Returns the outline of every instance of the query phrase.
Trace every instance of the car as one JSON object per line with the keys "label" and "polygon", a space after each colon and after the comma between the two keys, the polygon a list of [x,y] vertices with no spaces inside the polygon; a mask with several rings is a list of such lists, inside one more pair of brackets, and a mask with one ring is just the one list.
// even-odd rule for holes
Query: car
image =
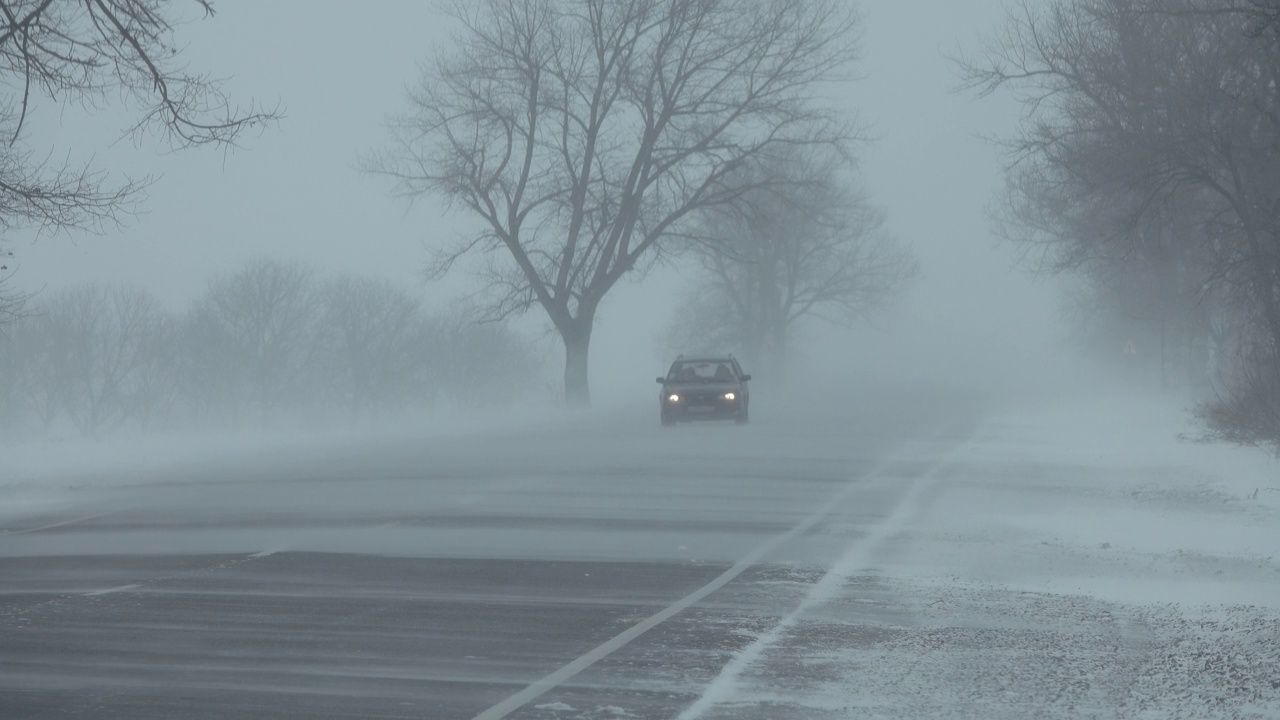
{"label": "car", "polygon": [[660,419],[662,425],[669,426],[681,421],[731,419],[741,425],[749,421],[749,375],[744,373],[737,360],[731,355],[721,357],[712,356],[686,358],[682,355],[673,362],[666,376],[656,378],[662,387],[659,397]]}

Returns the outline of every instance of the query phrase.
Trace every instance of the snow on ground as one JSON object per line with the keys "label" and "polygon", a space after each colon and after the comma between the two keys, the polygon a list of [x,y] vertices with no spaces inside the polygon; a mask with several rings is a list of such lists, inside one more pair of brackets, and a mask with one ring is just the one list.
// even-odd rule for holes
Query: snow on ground
{"label": "snow on ground", "polygon": [[444,440],[454,437],[470,437],[482,432],[512,432],[546,421],[546,409],[518,407],[494,414],[456,413],[410,417],[373,426],[275,429],[269,430],[248,428],[237,431],[158,431],[150,433],[120,433],[96,439],[73,436],[58,436],[42,439],[0,441],[0,520],[77,511],[86,505],[86,492],[104,486],[178,480],[201,481],[204,476],[191,470],[206,466],[242,462],[241,467],[266,467],[295,458],[362,452],[381,443],[401,442],[409,438]]}
{"label": "snow on ground", "polygon": [[135,483],[158,477],[168,468],[179,464],[197,467],[214,459],[249,455],[271,451],[278,455],[306,452],[324,447],[335,438],[314,434],[292,433],[206,433],[159,432],[149,435],[119,435],[101,439],[59,438],[0,444],[0,522],[16,518],[84,510],[86,492],[110,484]]}
{"label": "snow on ground", "polygon": [[[690,718],[1155,718],[1280,718],[1280,464],[1259,451],[1177,441],[1186,426],[1182,407],[1165,399],[1081,398],[1074,401],[997,408],[975,436],[922,476],[881,477],[874,483],[915,482],[903,505],[881,524],[850,535],[850,550],[834,568],[797,569],[791,582],[803,602],[780,622],[764,626],[710,688],[686,715]],[[359,440],[346,433],[332,436],[195,438],[10,446],[0,458],[0,518],[56,511],[84,497],[79,483],[114,482],[159,473],[170,463],[284,448],[310,453]],[[606,713],[547,706],[540,710],[568,717],[603,717]],[[465,425],[451,425],[432,432],[467,433]]]}
{"label": "snow on ground", "polygon": [[929,557],[902,558],[902,571],[945,573],[948,568],[964,568],[966,577],[1035,592],[1080,593],[1111,601],[1136,603],[1171,602],[1190,604],[1243,602],[1280,608],[1280,521],[1280,465],[1259,451],[1178,441],[1183,424],[1176,408],[1162,403],[1114,400],[998,414],[961,454],[918,527],[937,543],[927,543]]}
{"label": "snow on ground", "polygon": [[1094,399],[1029,409],[1006,407],[938,468],[912,507],[915,516],[888,537],[855,539],[850,556],[870,555],[864,565],[835,569],[840,591],[831,593],[832,569],[814,570],[801,611],[761,634],[682,717],[695,718],[1280,718],[1280,477],[1276,463],[1262,452],[1178,442],[1186,418],[1166,400]]}

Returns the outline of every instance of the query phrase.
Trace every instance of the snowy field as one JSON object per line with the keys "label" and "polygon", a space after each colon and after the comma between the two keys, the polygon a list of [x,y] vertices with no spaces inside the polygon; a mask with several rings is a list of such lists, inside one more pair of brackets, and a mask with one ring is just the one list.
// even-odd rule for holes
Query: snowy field
{"label": "snowy field", "polygon": [[[448,687],[502,681],[486,700],[459,700],[456,710],[441,714],[406,710],[394,717],[647,718],[1280,718],[1280,481],[1276,462],[1258,451],[1177,441],[1186,424],[1171,401],[1110,399],[990,406],[954,437],[930,430],[911,437],[873,412],[848,426],[790,425],[782,412],[747,427],[659,429],[648,413],[561,419],[556,426],[513,420],[500,430],[451,425],[429,431],[439,492],[420,509],[384,495],[382,505],[403,505],[395,519],[357,494],[303,502],[298,514],[330,522],[337,503],[365,525],[307,530],[294,517],[281,545],[200,571],[200,577],[257,572],[338,551],[411,556],[409,538],[468,537],[474,562],[558,569],[591,562],[584,585],[509,587],[514,602],[531,602],[530,633],[561,637],[544,656],[521,645],[495,667],[441,651],[440,668],[478,666]],[[422,460],[405,452],[407,433],[400,438],[346,436],[58,445],[8,448],[0,472],[0,554],[24,561],[47,554],[43,539],[98,543],[90,530],[63,533],[81,522],[114,544],[139,535],[143,507],[181,484],[194,490],[181,503],[208,501],[202,467],[263,480],[260,511],[276,519],[292,500],[269,489],[271,478],[379,465],[392,491],[396,474]],[[114,580],[100,613],[176,595],[161,580]],[[647,573],[632,590],[614,589],[595,599],[589,578],[630,567]],[[372,586],[357,591],[362,617],[381,617],[410,590],[384,595]],[[0,608],[0,623],[21,623],[2,632],[32,632],[42,624],[40,612]],[[204,524],[201,552],[246,552],[213,539],[216,515],[190,514]],[[89,520],[106,498],[135,497],[118,519]],[[549,599],[562,596],[573,629],[545,625]],[[36,681],[0,661],[0,709],[5,689]],[[251,548],[256,524],[237,519],[230,532]],[[497,589],[458,597],[482,604],[511,580],[489,577]],[[385,544],[351,549],[343,544],[375,533]],[[506,524],[489,543],[473,541],[497,519]],[[598,601],[607,620],[593,627],[584,614]],[[421,660],[385,658],[387,675]],[[333,601],[318,590],[290,590],[299,599]],[[229,621],[265,635],[260,617]],[[857,468],[847,481],[822,476],[839,467]],[[793,482],[802,469],[814,477],[800,495]],[[431,563],[462,556],[440,544]],[[40,605],[74,611],[64,594]],[[84,668],[71,684],[104,682]],[[546,437],[585,437],[547,448]],[[34,694],[22,708],[54,706]],[[392,709],[419,699],[407,690]],[[351,595],[328,579],[324,591]]]}
{"label": "snowy field", "polygon": [[857,717],[864,718],[1280,718],[1280,466],[1261,452],[1175,441],[1182,429],[1176,406],[1166,401],[1084,400],[1051,408],[998,410],[975,435],[929,473],[879,532],[854,544],[839,564],[797,577],[799,608],[756,637],[725,669],[683,718]]}

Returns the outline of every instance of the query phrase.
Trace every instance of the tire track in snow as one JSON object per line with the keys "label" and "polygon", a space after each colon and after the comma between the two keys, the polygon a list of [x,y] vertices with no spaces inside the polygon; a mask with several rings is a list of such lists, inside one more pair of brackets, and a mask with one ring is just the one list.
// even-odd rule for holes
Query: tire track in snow
{"label": "tire track in snow", "polygon": [[65,527],[121,513],[121,511],[115,510],[66,520],[52,523],[37,527],[16,530],[0,529],[0,538],[9,537],[40,532],[53,529]]}
{"label": "tire track in snow", "polygon": [[742,674],[772,646],[778,643],[791,628],[810,610],[835,598],[850,577],[870,566],[873,555],[883,543],[911,526],[918,515],[922,497],[935,483],[938,472],[949,465],[960,449],[968,446],[970,442],[965,441],[936,461],[925,472],[914,479],[911,486],[892,513],[849,547],[844,554],[810,590],[796,608],[730,660],[715,679],[707,685],[701,697],[678,716],[676,720],[695,720],[717,705],[731,701],[737,691]]}
{"label": "tire track in snow", "polygon": [[[555,688],[655,627],[690,607],[724,586],[789,541],[809,531],[830,514],[862,485],[856,481],[849,481],[845,487],[816,511],[791,529],[760,544],[730,568],[699,589],[687,595],[661,611],[632,626],[618,635],[476,716],[473,720],[499,720]],[[865,479],[876,478],[890,463],[885,461],[868,473]]]}
{"label": "tire track in snow", "polygon": [[[903,460],[895,453],[858,478],[849,480],[844,487],[818,509],[791,529],[760,544],[726,571],[705,585],[572,661],[477,715],[473,720],[500,720],[559,686],[652,629],[694,605],[726,585],[788,542],[807,533],[832,514],[868,481],[880,478],[888,469]],[[915,484],[893,514],[872,533],[871,542],[858,545],[877,545],[897,528],[905,524],[909,513],[915,511],[915,502],[925,483],[951,456],[954,450],[933,465]],[[730,668],[747,658],[742,668],[764,648],[756,649],[763,637],[730,663]],[[727,667],[708,689],[708,693],[736,678],[740,668],[729,674]],[[835,583],[831,573],[844,569],[851,557],[847,554],[819,584]],[[801,605],[801,609],[813,606],[812,592]],[[780,625],[767,636],[773,638],[786,627]],[[793,623],[800,609],[787,619]]]}

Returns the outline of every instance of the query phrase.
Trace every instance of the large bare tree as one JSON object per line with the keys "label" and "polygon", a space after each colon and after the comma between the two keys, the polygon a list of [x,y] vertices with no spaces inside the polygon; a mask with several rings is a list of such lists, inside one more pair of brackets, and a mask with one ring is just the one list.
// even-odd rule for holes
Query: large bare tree
{"label": "large bare tree", "polygon": [[36,312],[6,328],[16,341],[3,347],[7,389],[2,393],[10,400],[8,424],[14,424],[24,414],[32,414],[47,432],[59,417],[64,417],[84,435],[95,437],[118,428],[132,418],[144,423],[160,410],[170,383],[160,354],[170,320],[153,296],[138,288],[81,284],[53,294]]}
{"label": "large bare tree", "polygon": [[1020,3],[980,58],[965,64],[968,80],[981,92],[1010,91],[1028,109],[1022,130],[1008,139],[1010,191],[1002,218],[1010,238],[1026,251],[1035,268],[1055,272],[1079,272],[1112,287],[1107,295],[1151,315],[1166,330],[1174,310],[1191,346],[1204,336],[1216,346],[1226,391],[1200,411],[1217,436],[1280,445],[1280,51],[1275,0],[1053,0],[1044,4]]}
{"label": "large bare tree", "polygon": [[193,305],[188,317],[187,340],[203,351],[188,359],[193,365],[184,373],[206,385],[222,389],[221,403],[230,410],[232,418],[239,421],[248,410],[256,409],[262,423],[270,423],[277,410],[308,396],[303,387],[315,361],[316,344],[311,341],[322,311],[316,297],[315,270],[306,264],[258,258],[247,262],[236,272],[219,275],[210,280],[207,290]]}
{"label": "large bare tree", "polygon": [[430,346],[428,320],[421,300],[387,280],[344,275],[324,280],[316,290],[321,314],[314,333],[320,384],[354,425],[363,415],[375,420],[380,413],[399,409],[423,399],[430,377],[422,361]]}
{"label": "large bare tree", "polygon": [[660,256],[664,240],[681,235],[693,213],[737,198],[745,189],[730,182],[742,164],[779,146],[824,144],[839,152],[857,131],[846,115],[819,101],[825,84],[842,78],[856,55],[856,14],[846,0],[460,0],[451,6],[459,27],[452,47],[427,66],[409,98],[411,109],[393,121],[394,148],[368,162],[370,170],[394,177],[397,192],[411,198],[433,193],[462,208],[479,229],[458,245],[442,249],[432,269],[443,274],[462,256],[479,254],[489,318],[504,318],[536,306],[542,308],[563,341],[565,351],[564,392],[569,405],[589,404],[588,359],[593,322],[604,296],[628,273],[647,270]]}
{"label": "large bare tree", "polygon": [[49,162],[62,154],[54,149],[32,149],[24,141],[31,114],[44,101],[63,107],[72,104],[94,107],[117,100],[137,110],[133,122],[123,131],[136,137],[155,132],[173,147],[233,144],[245,130],[273,119],[277,113],[254,106],[239,107],[224,92],[220,81],[192,72],[181,62],[181,47],[175,37],[175,27],[185,16],[179,5],[186,5],[207,16],[214,14],[211,0],[12,0],[0,2],[0,77],[4,88],[0,114],[0,232],[16,225],[35,224],[49,229],[92,228],[118,217],[147,185],[147,179],[108,183],[105,174],[89,165]]}
{"label": "large bare tree", "polygon": [[[135,112],[124,134],[138,139],[147,134],[158,134],[171,148],[234,144],[243,132],[278,117],[278,110],[238,105],[225,93],[219,80],[190,70],[183,62],[175,27],[195,14],[213,16],[213,0],[0,0],[0,256],[8,255],[2,240],[13,228],[32,225],[47,231],[74,229],[97,231],[134,211],[151,179],[146,177],[114,180],[87,160],[71,161],[68,147],[32,147],[26,140],[33,113],[44,103],[60,108],[76,105],[93,109],[117,101]],[[0,324],[20,313],[27,296],[9,285],[9,269],[0,268]]]}
{"label": "large bare tree", "polygon": [[30,298],[30,294],[13,289],[10,284],[14,271],[8,263],[13,262],[14,253],[5,249],[0,243],[0,326],[19,317],[27,300]]}
{"label": "large bare tree", "polygon": [[736,201],[704,212],[697,226],[700,235],[693,251],[702,271],[696,285],[673,314],[667,341],[681,351],[714,352],[732,349],[779,380],[785,375],[790,340],[799,322],[809,318],[842,324],[869,318],[884,310],[910,283],[920,269],[913,253],[882,228],[883,214],[847,176],[847,162],[793,148],[744,167],[742,184],[755,187]]}

